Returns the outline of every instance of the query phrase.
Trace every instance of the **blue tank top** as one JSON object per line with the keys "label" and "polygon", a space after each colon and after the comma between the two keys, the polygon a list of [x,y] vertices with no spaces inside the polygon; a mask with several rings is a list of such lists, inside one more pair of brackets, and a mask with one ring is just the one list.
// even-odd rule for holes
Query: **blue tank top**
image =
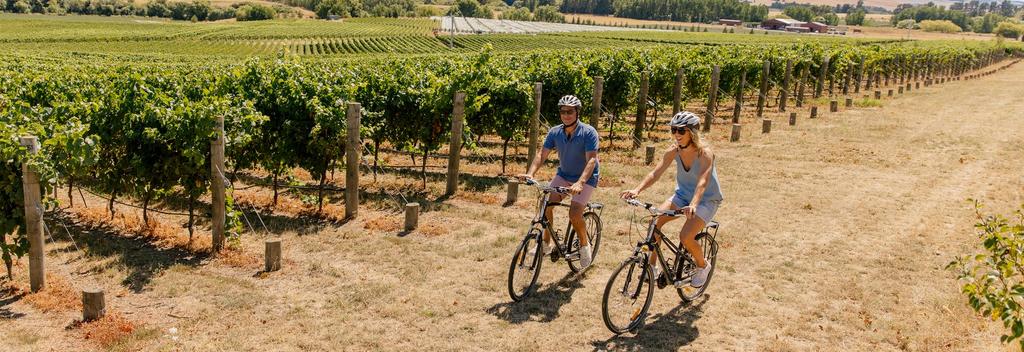
{"label": "blue tank top", "polygon": [[[677,152],[676,159],[677,170],[676,179],[676,186],[675,193],[677,197],[687,200],[692,200],[695,189],[702,170],[702,159],[699,157],[696,158],[688,171],[684,168],[684,164]],[[723,198],[718,180],[716,167],[712,161],[711,172],[706,188],[701,199],[702,203],[708,201],[721,201]]]}

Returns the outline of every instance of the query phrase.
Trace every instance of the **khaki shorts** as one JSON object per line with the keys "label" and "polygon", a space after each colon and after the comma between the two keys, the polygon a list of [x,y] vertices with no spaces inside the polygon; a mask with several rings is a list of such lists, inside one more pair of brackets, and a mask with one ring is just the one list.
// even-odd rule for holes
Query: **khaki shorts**
{"label": "khaki shorts", "polygon": [[[585,205],[588,203],[596,188],[584,183],[583,186],[583,190],[578,194],[572,196],[571,202]],[[573,183],[566,180],[559,176],[555,176],[552,180],[550,184],[551,187],[570,187]],[[551,201],[560,201],[564,195],[561,194],[551,194]]]}

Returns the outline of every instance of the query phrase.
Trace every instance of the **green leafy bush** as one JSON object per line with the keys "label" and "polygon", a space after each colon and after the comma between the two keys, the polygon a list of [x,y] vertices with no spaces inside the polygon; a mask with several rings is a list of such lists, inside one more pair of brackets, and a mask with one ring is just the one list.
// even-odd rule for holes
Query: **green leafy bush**
{"label": "green leafy bush", "polygon": [[974,255],[958,257],[946,267],[958,270],[958,278],[962,283],[962,293],[967,296],[969,306],[975,311],[984,316],[1001,321],[1008,332],[999,339],[1003,342],[1007,343],[1017,340],[1021,348],[1024,348],[1024,340],[1019,339],[1024,333],[1024,311],[1021,306],[1024,301],[1024,208],[1015,212],[1016,221],[1012,222],[1000,216],[981,216],[980,207],[976,205],[980,221],[975,225],[984,250]]}
{"label": "green leafy bush", "polygon": [[928,32],[956,33],[961,32],[961,28],[952,22],[947,20],[924,20],[919,23],[920,28],[925,31]]}

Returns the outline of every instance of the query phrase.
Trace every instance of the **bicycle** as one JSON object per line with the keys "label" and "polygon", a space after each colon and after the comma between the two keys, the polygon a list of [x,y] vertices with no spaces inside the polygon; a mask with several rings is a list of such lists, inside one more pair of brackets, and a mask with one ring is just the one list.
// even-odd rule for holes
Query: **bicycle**
{"label": "bicycle", "polygon": [[[693,301],[705,292],[713,275],[718,247],[715,237],[720,223],[712,221],[696,236],[696,241],[701,245],[707,264],[712,266],[707,279],[699,289],[689,286],[697,267],[693,257],[683,248],[675,245],[656,227],[657,219],[661,216],[676,217],[682,215],[681,211],[661,210],[649,203],[644,203],[634,199],[628,199],[628,204],[646,209],[651,213],[646,238],[637,243],[631,256],[613,271],[604,291],[602,303],[602,314],[606,327],[617,335],[627,332],[636,333],[642,326],[651,304],[655,284],[660,289],[672,284],[680,297],[686,303]],[[663,270],[658,278],[653,277],[653,269],[649,262],[651,251],[658,253],[658,260]],[[672,255],[671,261],[667,261],[655,239],[659,237]],[[621,284],[616,283],[616,279],[625,271]]]}
{"label": "bicycle", "polygon": [[[572,272],[580,275],[579,258],[579,242],[570,222],[566,227],[566,235],[563,242],[558,231],[554,230],[552,223],[543,216],[549,206],[559,206],[570,207],[564,203],[550,203],[550,197],[553,192],[564,195],[569,195],[569,188],[543,185],[532,179],[527,179],[524,184],[538,188],[541,192],[538,202],[538,211],[536,217],[532,220],[530,228],[513,255],[508,276],[508,291],[512,299],[517,302],[522,300],[534,291],[539,275],[544,254],[542,249],[543,233],[546,228],[551,237],[554,247],[550,256],[552,262],[556,262],[560,258],[564,258]],[[586,205],[583,216],[586,226],[591,252],[592,264],[599,250],[602,228],[600,214],[603,208],[601,203],[591,202]]]}

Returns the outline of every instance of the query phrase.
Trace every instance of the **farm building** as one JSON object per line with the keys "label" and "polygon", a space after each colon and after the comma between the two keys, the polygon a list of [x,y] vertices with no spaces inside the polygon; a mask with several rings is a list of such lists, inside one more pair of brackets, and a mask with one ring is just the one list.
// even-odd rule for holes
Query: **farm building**
{"label": "farm building", "polygon": [[791,19],[781,18],[776,18],[772,19],[768,19],[764,20],[761,24],[762,28],[769,30],[786,30],[787,27],[793,26],[798,27],[802,26],[804,22]]}
{"label": "farm building", "polygon": [[810,28],[808,29],[812,32],[823,33],[827,33],[829,29],[829,25],[818,22],[808,22],[803,24],[803,27]]}
{"label": "farm building", "polygon": [[740,20],[726,19],[720,19],[719,22],[720,25],[731,26],[739,27],[742,26],[742,21]]}
{"label": "farm building", "polygon": [[805,26],[796,25],[792,26],[789,26],[785,27],[785,31],[789,32],[804,33],[808,33],[812,30],[811,29]]}

